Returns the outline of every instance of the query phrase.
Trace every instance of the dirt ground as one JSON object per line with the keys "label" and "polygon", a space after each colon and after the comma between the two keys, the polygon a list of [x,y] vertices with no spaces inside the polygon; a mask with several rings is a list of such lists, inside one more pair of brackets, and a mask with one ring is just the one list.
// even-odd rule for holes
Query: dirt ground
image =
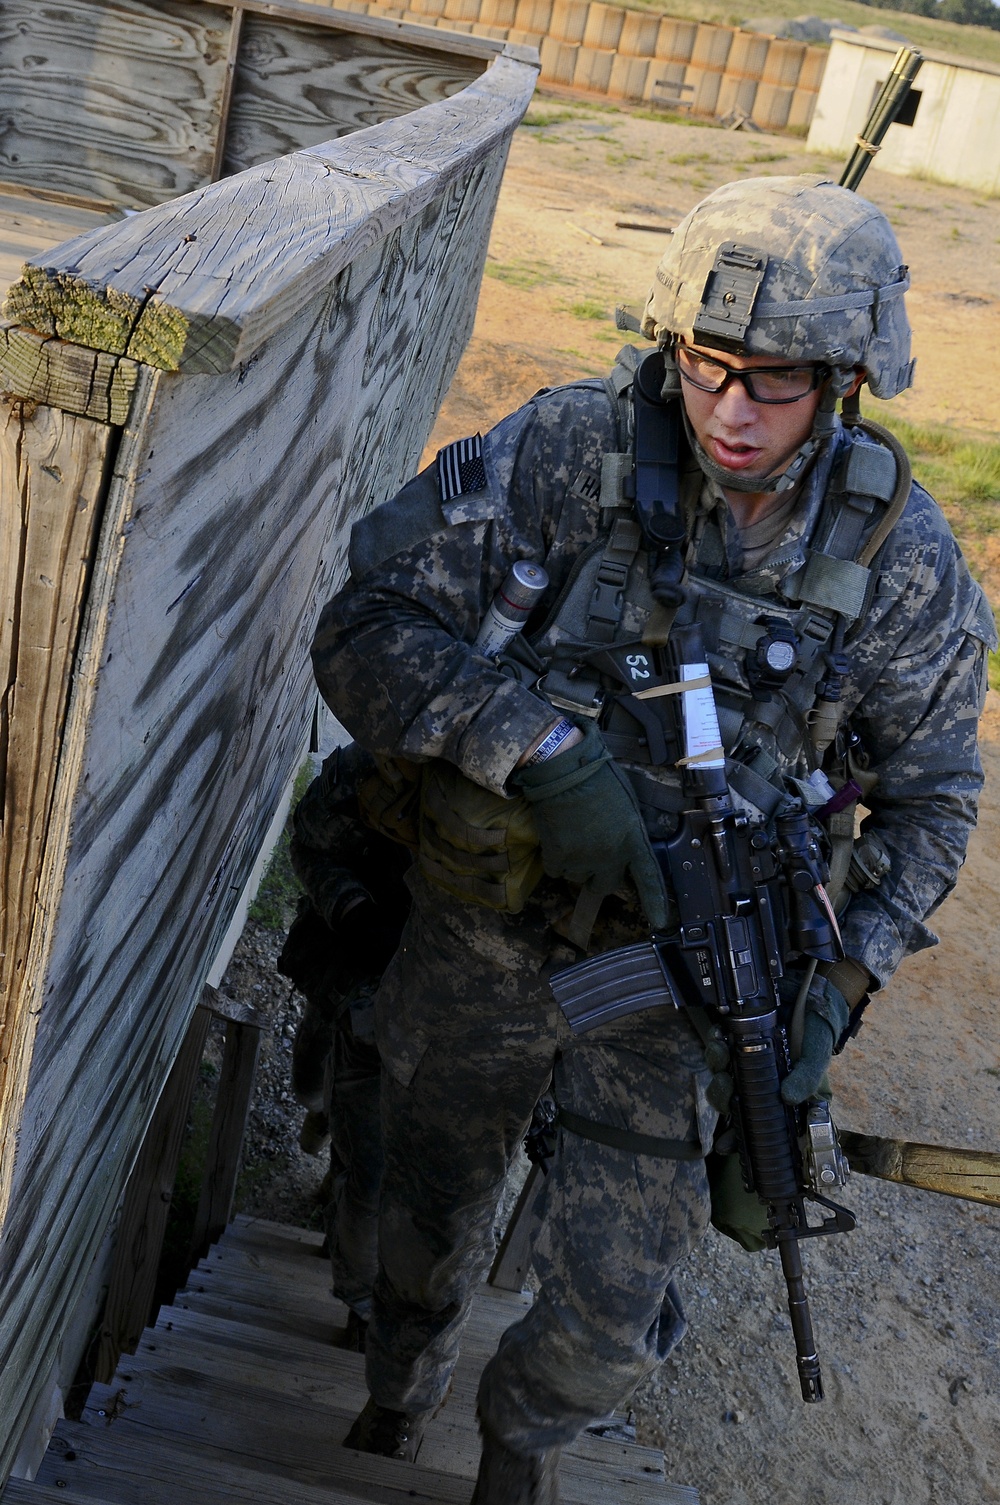
{"label": "dirt ground", "polygon": [[[807,1408],[798,1398],[792,1342],[775,1255],[750,1256],[712,1233],[679,1274],[691,1328],[679,1351],[635,1398],[640,1437],[665,1447],[668,1478],[698,1486],[705,1505],[967,1505],[1000,1500],[1000,1211],[856,1177],[843,1199],[858,1212],[859,1230],[806,1248],[807,1278],[827,1387],[826,1404]],[[617,301],[641,307],[664,236],[616,226],[617,219],[670,226],[710,188],[737,175],[839,170],[786,138],[731,133],[539,99],[515,141],[495,223],[476,327],[428,449],[488,426],[543,385],[606,371],[622,339],[608,317]],[[982,815],[957,892],[935,918],[942,945],[911,960],[872,1008],[864,1032],[837,1064],[836,1109],[844,1126],[906,1139],[1000,1150],[1000,1038],[994,985],[1000,966],[996,913],[1000,897],[1000,695],[991,694],[982,732],[987,779]],[[1000,308],[995,279],[1000,201],[983,202],[967,191],[871,172],[864,189],[892,218],[914,277],[910,303],[919,362],[916,387],[894,406],[916,422],[941,421],[995,438]],[[270,1088],[255,1130],[276,1175],[256,1172],[247,1203],[263,1215],[304,1219],[323,1168],[289,1148],[294,1111],[279,1098],[295,1005],[267,973],[273,943],[257,931],[234,964],[233,991],[252,990],[275,1010],[277,1030],[264,1071]]]}

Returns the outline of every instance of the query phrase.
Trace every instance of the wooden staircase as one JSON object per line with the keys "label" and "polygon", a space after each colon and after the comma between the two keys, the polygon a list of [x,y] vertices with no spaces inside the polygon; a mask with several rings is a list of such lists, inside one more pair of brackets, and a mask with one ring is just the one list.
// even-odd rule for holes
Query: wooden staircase
{"label": "wooden staircase", "polygon": [[[468,1505],[478,1464],[475,1396],[479,1375],[504,1329],[521,1315],[531,1298],[483,1286],[470,1317],[452,1392],[441,1414],[429,1425],[416,1465],[358,1453],[340,1444],[366,1397],[362,1357],[331,1346],[347,1310],[329,1295],[329,1270],[316,1233],[239,1217],[190,1277],[187,1287],[144,1333],[134,1356],[123,1356],[112,1384],[94,1386],[81,1422],[60,1421],[34,1481],[10,1480],[1,1505],[282,1505]],[[666,1482],[659,1450],[585,1434],[563,1458],[560,1476],[564,1505],[697,1505],[697,1491]]]}

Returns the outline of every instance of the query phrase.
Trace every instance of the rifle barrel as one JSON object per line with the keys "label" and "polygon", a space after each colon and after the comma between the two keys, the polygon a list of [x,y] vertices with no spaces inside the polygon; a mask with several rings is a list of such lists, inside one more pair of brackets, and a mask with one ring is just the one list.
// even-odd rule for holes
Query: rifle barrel
{"label": "rifle barrel", "polygon": [[840,186],[856,191],[875,154],[879,149],[889,127],[898,116],[923,61],[920,51],[904,46],[897,53],[888,77],[873,105],[868,118],[839,181]]}

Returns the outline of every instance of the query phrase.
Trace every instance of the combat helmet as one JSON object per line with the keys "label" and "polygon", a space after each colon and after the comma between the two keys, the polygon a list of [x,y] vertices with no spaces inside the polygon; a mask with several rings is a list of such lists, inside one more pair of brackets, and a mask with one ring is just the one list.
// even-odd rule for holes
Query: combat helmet
{"label": "combat helmet", "polygon": [[[791,485],[836,424],[835,401],[849,389],[860,367],[874,396],[889,399],[912,384],[914,363],[910,356],[910,332],[903,297],[910,280],[889,221],[876,206],[821,176],[753,178],[721,186],[696,206],[677,228],[657,268],[642,320],[642,333],[669,352],[679,338],[737,354],[826,363],[832,374],[810,441],[791,468],[770,483],[769,490]],[[719,473],[727,485],[743,489],[738,479]]]}
{"label": "combat helmet", "polygon": [[911,385],[910,333],[903,296],[910,283],[895,236],[884,214],[873,204],[821,177],[796,176],[751,179],[722,186],[697,205],[678,226],[658,267],[644,313],[643,333],[662,344],[675,335],[735,353],[824,363],[841,372],[863,366],[872,395],[889,399]]}

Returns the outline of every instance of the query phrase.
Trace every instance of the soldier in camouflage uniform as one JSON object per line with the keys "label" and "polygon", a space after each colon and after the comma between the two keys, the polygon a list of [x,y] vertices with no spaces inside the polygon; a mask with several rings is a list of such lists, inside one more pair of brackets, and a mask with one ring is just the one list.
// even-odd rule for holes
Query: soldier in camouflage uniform
{"label": "soldier in camouflage uniform", "polygon": [[376,1268],[378,1198],[382,1167],[379,1103],[381,1064],[374,1035],[374,995],[387,962],[396,949],[411,902],[402,878],[410,862],[410,850],[373,830],[360,816],[358,792],[376,772],[373,761],[354,745],[333,751],[295,809],[290,853],[294,870],[306,893],[277,965],[307,999],[293,1051],[293,1088],[314,1118],[321,1110],[330,1134],[331,1193],[325,1216],[335,1295],[349,1307],[348,1325],[341,1346],[363,1350]]}
{"label": "soldier in camouflage uniform", "polygon": [[[720,188],[681,223],[658,269],[642,329],[657,344],[659,367],[624,351],[612,376],[543,392],[487,435],[458,443],[352,531],[350,584],[325,608],[313,649],[318,685],[334,712],[380,760],[409,760],[421,777],[420,853],[409,878],[414,909],[377,997],[385,1157],[376,1294],[366,1362],[371,1397],[347,1445],[412,1458],[426,1419],[444,1399],[473,1289],[492,1253],[490,1229],[509,1160],[551,1071],[562,1124],[536,1263],[540,1294],[485,1371],[478,1401],[484,1448],[474,1505],[554,1502],[558,1453],[589,1422],[612,1411],[679,1339],[685,1324],[671,1272],[708,1224],[709,1198],[704,1159],[715,1125],[703,1048],[683,1012],[651,1009],[572,1039],[553,1002],[547,976],[574,960],[671,927],[672,908],[648,841],[673,833],[682,806],[665,650],[673,623],[699,621],[707,643],[734,801],[765,826],[793,799],[813,811],[836,878],[846,959],[821,969],[810,989],[802,1058],[782,1087],[788,1102],[813,1095],[852,1006],[885,983],[905,955],[935,942],[924,921],[955,883],[982,783],[975,737],[993,621],[943,518],[888,435],[853,424],[859,383],[888,398],[911,383],[904,267],[888,221],[869,203],[818,178],[768,178]],[[498,663],[471,647],[492,597],[516,559],[543,563],[551,583],[543,608]],[[677,471],[687,538],[671,551],[638,516],[644,476],[656,465]],[[836,792],[864,795],[864,840],[852,854],[854,804],[836,813]],[[651,430],[639,424],[644,400],[659,413]],[[640,701],[640,684],[664,693]]]}

